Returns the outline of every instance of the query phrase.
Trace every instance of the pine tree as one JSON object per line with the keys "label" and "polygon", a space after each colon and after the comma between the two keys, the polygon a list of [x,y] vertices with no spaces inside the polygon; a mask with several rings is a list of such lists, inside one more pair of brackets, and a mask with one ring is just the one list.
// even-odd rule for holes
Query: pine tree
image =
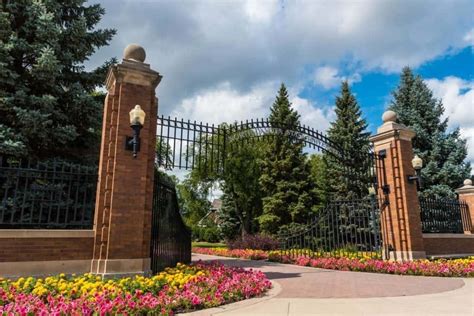
{"label": "pine tree", "polygon": [[336,120],[332,122],[328,132],[328,138],[340,148],[334,152],[334,154],[327,153],[323,156],[327,166],[327,184],[332,200],[348,200],[363,197],[367,195],[370,182],[368,171],[370,161],[368,157],[370,147],[366,121],[362,117],[361,110],[354,95],[351,92],[348,82],[344,81],[341,86],[340,95],[336,97]]}
{"label": "pine tree", "polygon": [[291,108],[291,104],[288,99],[288,93],[283,83],[271,109],[269,120],[272,125],[280,127],[273,129],[271,138],[262,163],[262,173],[260,180],[263,196],[263,214],[258,218],[261,230],[266,233],[276,233],[281,226],[294,222],[305,222],[312,211],[312,207],[314,203],[312,183],[310,179],[309,166],[306,162],[306,156],[303,152],[304,142],[296,131],[299,125],[299,114]]}
{"label": "pine tree", "polygon": [[389,108],[396,112],[398,117],[398,122],[412,128],[416,133],[413,143],[414,153],[420,156],[424,161],[425,166],[422,170],[423,186],[421,196],[454,197],[454,189],[460,186],[464,180],[470,176],[470,164],[465,161],[467,154],[466,140],[461,138],[458,129],[447,133],[448,119],[442,119],[444,108],[441,100],[437,100],[419,75],[415,76],[409,67],[405,67],[402,72],[399,85],[393,93],[393,99]]}
{"label": "pine tree", "polygon": [[11,1],[2,1],[0,17],[0,154],[41,158],[60,157],[84,161],[85,157],[90,156],[95,160],[100,139],[102,106],[95,89],[103,83],[108,63],[91,72],[86,71],[82,64],[100,47],[108,44],[116,30],[94,28],[104,13],[104,9],[98,4],[86,6],[84,0],[52,1],[35,1],[31,0]]}
{"label": "pine tree", "polygon": [[317,199],[315,204],[313,208],[317,211],[323,209],[327,203],[329,199],[328,177],[327,172],[327,166],[325,161],[323,155],[318,154],[314,154],[309,157],[309,162],[311,173],[311,178],[314,185],[314,195]]}

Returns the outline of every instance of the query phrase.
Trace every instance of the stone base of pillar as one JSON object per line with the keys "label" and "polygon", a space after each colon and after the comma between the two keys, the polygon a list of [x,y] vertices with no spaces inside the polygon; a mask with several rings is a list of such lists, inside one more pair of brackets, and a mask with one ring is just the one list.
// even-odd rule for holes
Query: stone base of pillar
{"label": "stone base of pillar", "polygon": [[424,251],[389,251],[388,255],[388,259],[385,254],[383,257],[384,260],[403,261],[408,261],[418,259],[426,259],[426,252]]}
{"label": "stone base of pillar", "polygon": [[104,277],[121,277],[139,275],[151,275],[151,258],[141,258],[139,259],[93,259],[91,263],[91,273],[103,276]]}

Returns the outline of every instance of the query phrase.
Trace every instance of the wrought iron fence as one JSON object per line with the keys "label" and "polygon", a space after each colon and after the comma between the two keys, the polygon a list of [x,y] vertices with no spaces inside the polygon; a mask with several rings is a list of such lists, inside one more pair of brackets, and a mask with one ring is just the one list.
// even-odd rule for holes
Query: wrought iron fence
{"label": "wrought iron fence", "polygon": [[468,207],[466,202],[455,199],[440,199],[420,197],[419,199],[421,212],[422,232],[425,233],[463,233],[464,230],[469,231],[471,230],[470,216],[468,214]]}
{"label": "wrought iron fence", "polygon": [[157,128],[158,147],[157,164],[166,169],[176,168],[189,170],[194,169],[206,170],[212,173],[219,173],[224,167],[226,149],[242,142],[249,142],[263,138],[278,137],[283,130],[299,139],[309,148],[315,148],[339,157],[343,155],[342,150],[324,135],[315,129],[302,125],[293,130],[289,130],[284,124],[279,124],[266,119],[247,120],[239,123],[217,125],[168,117],[160,116],[157,119]]}
{"label": "wrought iron fence", "polygon": [[153,273],[157,273],[167,267],[174,266],[179,262],[188,264],[191,260],[191,232],[183,221],[179,209],[175,185],[157,172],[155,174],[155,183],[153,200],[152,219],[151,242],[151,268]]}
{"label": "wrought iron fence", "polygon": [[87,229],[92,227],[95,202],[97,179],[97,168],[82,166],[60,161],[39,162],[30,160],[20,160],[16,158],[0,156],[0,229]]}
{"label": "wrought iron fence", "polygon": [[292,257],[296,256],[323,257],[327,256],[336,257],[346,256],[380,258],[382,255],[382,243],[380,225],[380,211],[377,199],[373,197],[348,201],[334,201],[329,203],[325,208],[320,210],[319,212],[310,223],[303,225],[292,231],[280,234],[279,238],[281,243],[281,255],[286,255]]}
{"label": "wrought iron fence", "polygon": [[[338,161],[339,170],[351,187],[359,188],[359,198],[367,195],[370,186],[377,190],[377,185],[386,183],[384,176],[384,162],[385,152],[362,152],[356,157],[348,155],[341,148],[322,133],[312,128],[302,125],[294,127],[289,127],[284,124],[265,119],[254,119],[228,124],[217,125],[162,116],[158,116],[157,121],[157,142],[158,146],[156,160],[157,165],[167,170],[176,168],[188,170],[197,169],[203,174],[212,175],[220,175],[225,169],[226,154],[235,146],[239,146],[243,143],[255,142],[259,140],[280,137],[285,133],[286,137],[290,137],[296,141],[302,142],[306,148],[318,150],[326,154],[329,159],[334,159]],[[377,179],[381,174],[383,178]]]}

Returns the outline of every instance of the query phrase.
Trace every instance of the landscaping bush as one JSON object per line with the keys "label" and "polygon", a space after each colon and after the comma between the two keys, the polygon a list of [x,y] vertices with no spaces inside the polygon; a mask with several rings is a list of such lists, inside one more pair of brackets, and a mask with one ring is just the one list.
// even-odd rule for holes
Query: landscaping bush
{"label": "landscaping bush", "polygon": [[219,228],[215,226],[213,227],[203,227],[195,226],[192,228],[193,240],[197,241],[201,241],[213,243],[219,242],[221,239],[221,234]]}
{"label": "landscaping bush", "polygon": [[261,271],[249,271],[239,268],[226,267],[217,263],[208,264],[198,263],[191,265],[178,264],[176,268],[169,268],[159,274],[149,278],[140,276],[109,280],[90,274],[68,277],[63,274],[42,279],[37,279],[32,277],[15,280],[0,279],[0,315],[173,315],[173,313],[213,307],[244,299],[261,295],[271,287],[271,283]]}
{"label": "landscaping bush", "polygon": [[232,241],[228,241],[227,244],[230,249],[244,249],[265,250],[275,250],[279,248],[279,241],[270,236],[261,234],[256,234],[254,235],[246,235],[237,239]]}

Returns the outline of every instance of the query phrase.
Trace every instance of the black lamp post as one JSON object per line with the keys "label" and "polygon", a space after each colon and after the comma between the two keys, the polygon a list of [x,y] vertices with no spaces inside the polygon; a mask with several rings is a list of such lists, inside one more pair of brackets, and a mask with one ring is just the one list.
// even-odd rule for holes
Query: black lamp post
{"label": "black lamp post", "polygon": [[412,165],[416,173],[416,175],[410,175],[408,176],[408,180],[411,182],[416,181],[418,189],[421,189],[422,187],[422,183],[421,170],[423,166],[423,161],[418,155],[414,155],[416,156],[412,159]]}
{"label": "black lamp post", "polygon": [[133,157],[136,158],[137,154],[140,150],[140,131],[144,124],[146,113],[141,109],[140,105],[136,105],[129,113],[130,117],[130,126],[133,131],[133,136],[126,136],[126,150],[129,150],[133,152]]}

